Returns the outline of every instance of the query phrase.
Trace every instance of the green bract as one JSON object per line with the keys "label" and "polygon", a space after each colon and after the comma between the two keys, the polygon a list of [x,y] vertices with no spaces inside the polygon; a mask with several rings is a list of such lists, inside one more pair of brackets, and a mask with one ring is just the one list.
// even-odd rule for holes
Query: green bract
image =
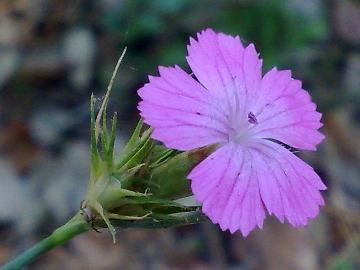
{"label": "green bract", "polygon": [[[94,95],[91,99],[91,172],[88,190],[79,214],[83,215],[85,220],[91,224],[93,228],[105,226],[109,228],[115,242],[115,227],[130,227],[157,228],[196,223],[206,219],[201,213],[201,208],[197,206],[185,206],[178,203],[173,200],[192,195],[189,182],[186,178],[192,168],[207,156],[211,149],[200,149],[189,152],[181,152],[169,149],[150,138],[152,128],[146,130],[141,134],[144,123],[140,120],[127,144],[119,154],[114,154],[114,148],[116,128],[116,112],[111,120],[111,131],[107,129],[106,110],[112,83],[112,80],[96,118],[94,108]],[[195,217],[180,215],[180,213],[194,213]]]}

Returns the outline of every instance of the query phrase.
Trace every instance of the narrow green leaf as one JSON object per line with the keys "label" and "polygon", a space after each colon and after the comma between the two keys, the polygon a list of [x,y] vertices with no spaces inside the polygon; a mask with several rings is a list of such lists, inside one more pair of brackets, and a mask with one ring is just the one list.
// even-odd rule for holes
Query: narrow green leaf
{"label": "narrow green leaf", "polygon": [[[154,229],[165,228],[183,226],[196,224],[201,223],[209,219],[199,211],[193,214],[186,215],[182,216],[167,218],[162,218],[159,216],[156,218],[147,217],[142,219],[132,220],[111,220],[114,227],[121,228],[133,228]],[[107,228],[103,221],[95,224],[97,226]]]}

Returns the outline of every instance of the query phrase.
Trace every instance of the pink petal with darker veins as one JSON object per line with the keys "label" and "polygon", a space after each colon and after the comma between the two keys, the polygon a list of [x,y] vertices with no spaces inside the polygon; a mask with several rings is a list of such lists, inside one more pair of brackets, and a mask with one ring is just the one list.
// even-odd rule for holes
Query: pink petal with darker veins
{"label": "pink petal with darker veins", "polygon": [[195,198],[203,204],[203,211],[210,219],[214,223],[218,223],[223,230],[229,229],[232,234],[239,229],[245,237],[256,226],[262,227],[265,216],[265,210],[262,202],[254,168],[256,160],[254,160],[251,152],[246,148],[231,142],[216,151],[192,170],[188,177],[191,181],[191,185]]}
{"label": "pink petal with darker veins", "polygon": [[219,142],[226,141],[228,137],[228,125],[224,116],[226,110],[212,95],[190,76],[178,67],[172,68],[167,68],[161,67],[159,69],[161,77],[150,77],[150,82],[137,91],[142,99],[138,106],[141,115],[146,123],[154,127],[153,138],[163,142],[168,147],[180,150],[188,150]]}
{"label": "pink petal with darker veins", "polygon": [[311,102],[311,98],[307,91],[302,89],[301,82],[291,78],[291,73],[289,70],[279,71],[275,68],[267,73],[262,80],[261,87],[258,91],[258,99],[255,107],[252,111],[257,118],[259,125],[257,126],[258,136],[265,138],[269,138],[276,139],[299,149],[315,150],[317,145],[322,141],[324,137],[318,130],[322,125],[320,121],[321,117],[320,113],[316,111],[316,105]]}
{"label": "pink petal with darker veins", "polygon": [[310,165],[307,164],[285,148],[273,142],[264,140],[261,143],[251,146],[251,152],[255,162],[255,167],[261,198],[269,213],[275,215],[281,222],[285,218],[294,226],[307,225],[309,218],[315,218],[319,212],[319,205],[324,205],[324,201],[320,193],[320,189],[325,191],[326,187]]}
{"label": "pink petal with darker veins", "polygon": [[252,103],[254,97],[258,97],[256,91],[260,87],[261,79],[262,60],[258,58],[257,52],[252,44],[244,48],[238,36],[234,37],[220,33],[216,34],[210,28],[198,34],[198,41],[191,38],[188,47],[188,53],[187,60],[194,74],[201,84],[220,99],[224,104],[229,104],[230,107],[240,106],[244,112]]}
{"label": "pink petal with darker veins", "polygon": [[264,140],[259,143],[255,142],[251,145],[241,146],[234,143],[229,143],[218,150],[194,168],[188,177],[192,182],[191,186],[195,196],[203,205],[203,211],[214,223],[218,223],[223,230],[229,229],[231,233],[240,230],[245,237],[257,226],[262,228],[266,208],[269,214],[273,214],[283,222],[285,217],[294,226],[307,225],[308,219],[316,217],[319,211],[319,205],[325,204],[319,191],[327,189],[312,168],[280,145]]}

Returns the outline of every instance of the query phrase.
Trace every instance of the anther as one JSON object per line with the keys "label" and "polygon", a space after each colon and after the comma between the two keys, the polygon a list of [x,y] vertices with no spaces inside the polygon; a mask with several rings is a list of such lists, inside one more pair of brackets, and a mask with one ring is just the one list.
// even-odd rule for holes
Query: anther
{"label": "anther", "polygon": [[248,114],[248,122],[252,124],[258,124],[257,118],[256,118],[254,114],[250,111]]}

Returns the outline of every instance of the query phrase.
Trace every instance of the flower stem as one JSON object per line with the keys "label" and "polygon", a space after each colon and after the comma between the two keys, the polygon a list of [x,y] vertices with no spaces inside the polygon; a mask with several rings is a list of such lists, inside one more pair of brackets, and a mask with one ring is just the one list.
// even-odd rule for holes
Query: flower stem
{"label": "flower stem", "polygon": [[61,245],[65,243],[74,237],[92,228],[91,227],[90,224],[84,221],[83,217],[79,214],[76,214],[69,222],[57,229],[48,237],[16,258],[12,261],[5,265],[0,268],[0,270],[12,270],[19,269],[33,261],[48,251],[57,246]]}

